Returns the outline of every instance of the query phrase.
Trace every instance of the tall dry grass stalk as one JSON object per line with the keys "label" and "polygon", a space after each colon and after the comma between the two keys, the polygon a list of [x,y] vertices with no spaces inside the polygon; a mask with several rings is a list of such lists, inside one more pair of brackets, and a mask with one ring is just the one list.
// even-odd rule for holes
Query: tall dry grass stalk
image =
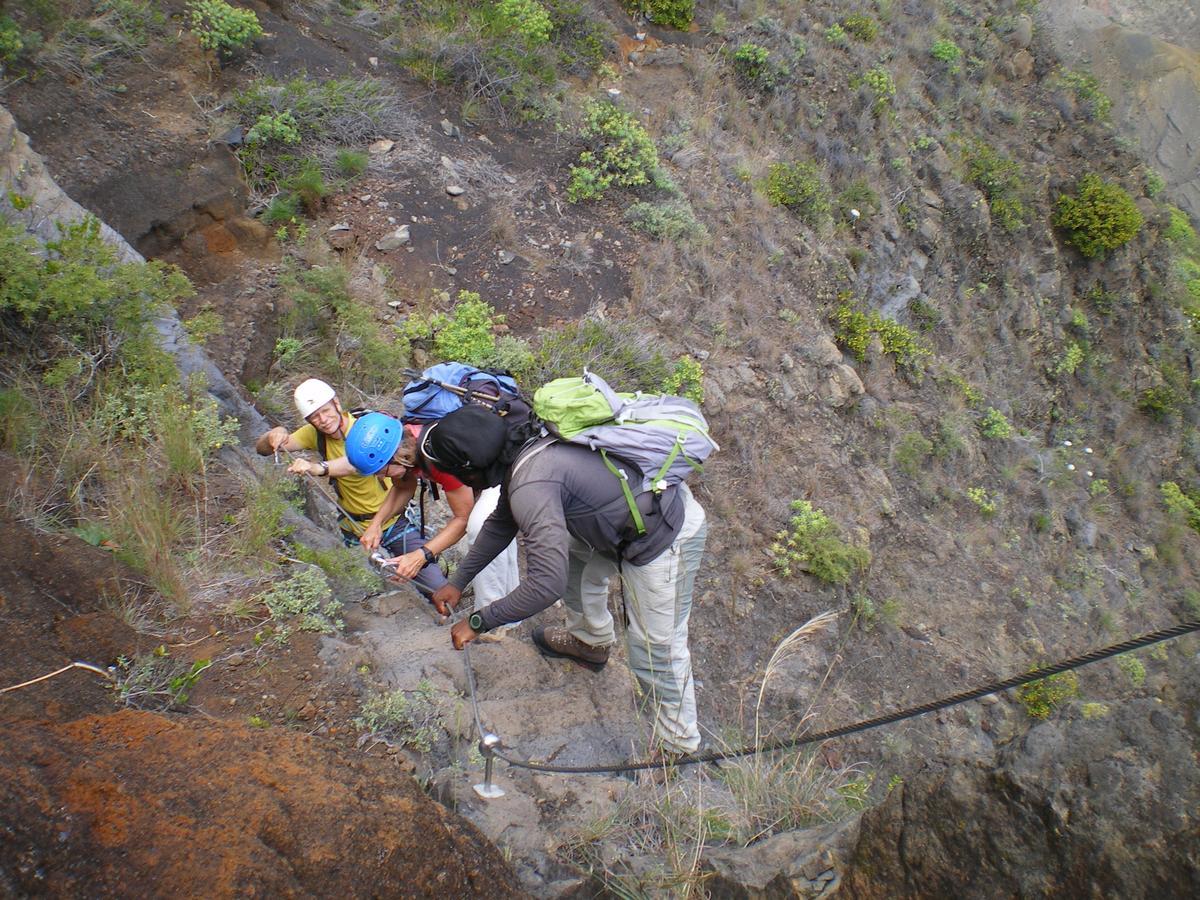
{"label": "tall dry grass stalk", "polygon": [[761,741],[760,719],[761,709],[768,683],[786,660],[796,653],[807,639],[831,625],[836,619],[836,614],[831,611],[826,611],[814,617],[794,630],[778,644],[766,665],[756,700],[754,738],[756,746]]}

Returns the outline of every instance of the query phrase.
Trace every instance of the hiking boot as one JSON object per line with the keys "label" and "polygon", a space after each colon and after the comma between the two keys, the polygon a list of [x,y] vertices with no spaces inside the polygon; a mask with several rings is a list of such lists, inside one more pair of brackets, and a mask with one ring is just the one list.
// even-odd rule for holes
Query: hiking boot
{"label": "hiking boot", "polygon": [[543,655],[555,657],[569,658],[594,671],[599,671],[606,665],[610,654],[610,646],[594,646],[586,644],[570,634],[565,626],[538,626],[532,633],[533,641]]}

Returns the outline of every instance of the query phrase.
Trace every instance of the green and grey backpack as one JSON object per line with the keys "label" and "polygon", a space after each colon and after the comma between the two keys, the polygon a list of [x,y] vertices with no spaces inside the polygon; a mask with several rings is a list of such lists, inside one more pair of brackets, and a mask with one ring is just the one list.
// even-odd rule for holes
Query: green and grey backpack
{"label": "green and grey backpack", "polygon": [[[719,449],[698,406],[691,400],[679,396],[616,392],[599,376],[585,370],[583,376],[556,379],[539,388],[533,396],[533,410],[548,434],[564,442],[583,445],[600,453],[610,471],[619,478],[639,534],[646,530],[634,496],[647,491],[658,494],[700,469],[713,450]],[[636,473],[630,473],[620,463],[636,468]]]}

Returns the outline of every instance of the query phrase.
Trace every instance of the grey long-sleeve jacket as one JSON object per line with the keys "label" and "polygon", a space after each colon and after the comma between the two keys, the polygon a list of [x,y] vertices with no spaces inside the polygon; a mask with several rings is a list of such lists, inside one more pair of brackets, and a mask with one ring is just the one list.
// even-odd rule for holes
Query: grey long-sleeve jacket
{"label": "grey long-sleeve jacket", "polygon": [[561,599],[567,584],[569,538],[574,537],[603,554],[632,565],[645,565],[670,546],[682,525],[685,505],[676,487],[669,488],[656,498],[648,492],[637,497],[647,533],[639,537],[618,479],[608,470],[598,453],[577,445],[543,441],[529,447],[514,463],[504,484],[496,510],[487,520],[466,559],[449,580],[461,590],[516,537],[518,530],[525,538],[527,573],[515,591],[481,611],[483,622],[489,628],[526,619]]}

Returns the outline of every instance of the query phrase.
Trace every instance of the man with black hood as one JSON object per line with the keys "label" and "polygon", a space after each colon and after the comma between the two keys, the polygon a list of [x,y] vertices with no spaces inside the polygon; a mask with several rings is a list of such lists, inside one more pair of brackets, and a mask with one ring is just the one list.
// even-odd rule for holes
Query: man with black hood
{"label": "man with black hood", "polygon": [[656,707],[655,738],[666,755],[695,752],[700,742],[688,643],[688,626],[695,577],[702,557],[707,530],[705,513],[684,483],[673,485],[656,497],[648,492],[637,497],[646,532],[639,535],[620,482],[597,453],[583,446],[509,432],[502,419],[482,407],[467,406],[424,429],[421,451],[436,465],[475,487],[502,485],[500,501],[464,562],[431,600],[440,613],[447,616],[475,575],[520,532],[525,540],[527,571],[519,586],[508,595],[455,624],[450,635],[457,650],[490,629],[533,616],[563,597],[567,625],[536,627],[532,638],[544,654],[569,658],[596,671],[607,663],[615,632],[608,604],[608,582],[615,573],[621,575],[628,619],[626,636],[629,665]]}

